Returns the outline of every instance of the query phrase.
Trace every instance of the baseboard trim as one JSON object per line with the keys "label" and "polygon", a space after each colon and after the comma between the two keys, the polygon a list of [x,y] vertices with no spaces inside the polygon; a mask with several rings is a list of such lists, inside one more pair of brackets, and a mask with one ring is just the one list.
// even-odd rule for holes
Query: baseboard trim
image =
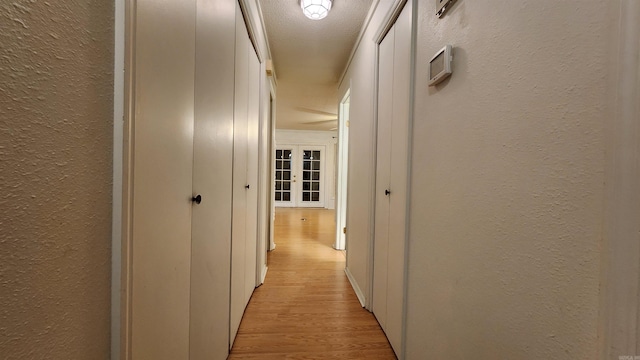
{"label": "baseboard trim", "polygon": [[266,267],[265,265],[262,270],[262,272],[260,280],[260,285],[262,285],[264,283],[268,269],[267,265]]}
{"label": "baseboard trim", "polygon": [[350,271],[349,268],[345,268],[345,273],[362,307],[365,307],[366,301],[366,299],[362,291],[355,280]]}

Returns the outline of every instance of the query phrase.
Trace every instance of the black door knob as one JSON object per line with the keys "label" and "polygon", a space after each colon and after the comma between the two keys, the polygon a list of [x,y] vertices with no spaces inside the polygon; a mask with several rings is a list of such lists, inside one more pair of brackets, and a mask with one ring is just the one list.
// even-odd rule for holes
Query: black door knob
{"label": "black door knob", "polygon": [[390,190],[386,189],[385,190],[385,195],[389,195],[390,194]]}
{"label": "black door knob", "polygon": [[192,197],[192,202],[195,202],[196,204],[200,204],[202,200],[202,196],[198,194],[194,197]]}
{"label": "black door knob", "polygon": [[248,184],[246,185],[245,186],[246,189],[250,189],[250,185]]}

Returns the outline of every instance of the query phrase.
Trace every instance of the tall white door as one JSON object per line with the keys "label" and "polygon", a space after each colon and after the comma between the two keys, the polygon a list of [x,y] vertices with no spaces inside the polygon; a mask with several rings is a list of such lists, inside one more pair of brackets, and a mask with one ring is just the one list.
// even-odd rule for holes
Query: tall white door
{"label": "tall white door", "polygon": [[247,206],[247,184],[247,139],[248,87],[249,75],[248,71],[249,55],[247,49],[250,42],[243,25],[244,21],[237,5],[236,26],[236,50],[235,91],[234,132],[233,206],[232,239],[231,301],[230,342],[232,346],[245,308],[245,266]]}
{"label": "tall white door", "polygon": [[233,196],[232,223],[230,318],[230,345],[232,345],[237,333],[245,309],[256,285],[257,244],[258,160],[260,64],[247,32],[243,16],[238,4],[236,4],[235,92],[233,136],[234,140],[234,157],[232,196]]}
{"label": "tall white door", "polygon": [[131,354],[133,359],[187,359],[189,355],[189,334],[192,194],[194,93],[196,0],[164,2],[161,12],[156,1],[137,1],[135,5],[136,23],[135,34],[134,87],[132,91],[134,111],[134,124],[132,136],[134,142],[132,175],[131,234]]}
{"label": "tall white door", "polygon": [[231,239],[231,218],[232,198],[231,194],[233,163],[233,136],[235,44],[235,0],[198,0],[198,5],[196,38],[197,42],[196,57],[193,193],[201,196],[201,203],[193,206],[192,219],[190,321],[190,359],[225,359],[229,351],[229,329],[230,283]]}
{"label": "tall white door", "polygon": [[410,108],[411,6],[405,6],[396,22],[379,46],[379,71],[378,122],[376,185],[373,299],[372,308],[396,354],[401,358],[402,340],[404,283],[406,228],[406,216],[408,177],[408,155]]}
{"label": "tall white door", "polygon": [[132,66],[135,88],[131,90],[134,110],[132,131],[133,145],[131,177],[132,181],[130,270],[131,282],[130,350],[132,359],[225,359],[243,312],[256,284],[256,246],[260,64],[249,40],[238,2],[234,0],[192,0],[164,3],[141,0],[135,3],[135,61]]}
{"label": "tall white door", "polygon": [[307,145],[278,145],[275,154],[275,204],[279,207],[324,207],[325,195],[325,146]]}
{"label": "tall white door", "polygon": [[260,121],[260,65],[259,60],[251,44],[247,46],[248,56],[248,101],[247,124],[247,189],[246,193],[247,197],[245,271],[245,292],[244,296],[245,304],[248,304],[251,296],[257,285],[257,255],[258,247],[257,243],[258,231],[258,206],[259,172],[259,143]]}

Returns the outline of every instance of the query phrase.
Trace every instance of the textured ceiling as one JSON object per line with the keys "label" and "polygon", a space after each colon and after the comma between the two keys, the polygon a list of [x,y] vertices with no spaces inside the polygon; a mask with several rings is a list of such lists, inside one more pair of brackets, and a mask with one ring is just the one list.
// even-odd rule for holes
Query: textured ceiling
{"label": "textured ceiling", "polygon": [[286,129],[317,130],[328,130],[336,127],[337,111],[337,88],[339,79],[345,68],[351,52],[373,0],[334,0],[332,9],[325,19],[317,21],[306,18],[302,12],[298,0],[260,0],[270,48],[278,82],[277,99],[277,128]]}

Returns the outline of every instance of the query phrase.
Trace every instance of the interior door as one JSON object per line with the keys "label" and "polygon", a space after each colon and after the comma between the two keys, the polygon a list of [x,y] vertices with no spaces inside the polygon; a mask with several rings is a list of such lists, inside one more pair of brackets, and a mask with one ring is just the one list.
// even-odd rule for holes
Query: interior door
{"label": "interior door", "polygon": [[402,357],[402,338],[406,230],[406,217],[408,178],[408,156],[410,108],[411,6],[405,6],[396,22],[380,44],[379,49],[378,129],[376,186],[373,300],[372,309],[398,357]]}
{"label": "interior door", "polygon": [[377,149],[375,209],[374,267],[373,292],[372,310],[384,331],[386,327],[387,311],[387,292],[388,274],[390,197],[392,189],[390,189],[391,141],[393,110],[392,92],[393,86],[393,63],[395,27],[392,27],[379,46],[379,71]]}
{"label": "interior door", "polygon": [[236,2],[235,94],[234,111],[234,143],[233,190],[231,270],[230,319],[230,346],[233,345],[243,314],[256,285],[257,247],[258,175],[260,67],[257,55],[249,38],[242,12]]}
{"label": "interior door", "polygon": [[324,181],[325,157],[325,146],[301,145],[278,145],[275,154],[275,204],[279,207],[324,207],[324,193],[325,185]]}
{"label": "interior door", "polygon": [[196,0],[164,2],[160,12],[156,1],[139,1],[135,3],[135,59],[132,67],[135,81],[132,96],[135,109],[133,133],[133,188],[131,224],[131,354],[133,359],[187,359],[189,355],[189,343],[192,191],[195,48]]}
{"label": "interior door", "polygon": [[298,174],[297,178],[299,184],[297,197],[297,207],[324,207],[324,185],[325,171],[324,167],[325,157],[325,146],[314,146],[300,145],[298,151],[300,158],[300,163],[298,163]]}
{"label": "interior door", "polygon": [[296,207],[297,181],[297,169],[294,168],[298,157],[297,147],[290,145],[282,145],[277,147],[275,154],[275,205],[279,207]]}
{"label": "interior door", "polygon": [[239,5],[236,5],[236,41],[235,78],[234,145],[233,194],[232,251],[230,326],[230,345],[232,345],[239,327],[245,307],[245,273],[247,225],[247,189],[248,182],[247,178],[248,144],[248,107],[249,85],[249,57],[248,48],[250,44]]}
{"label": "interior door", "polygon": [[233,160],[233,138],[232,134],[234,106],[235,28],[235,0],[198,0],[196,62],[193,190],[195,195],[201,195],[202,202],[193,206],[192,227],[190,338],[190,359],[225,359],[228,354],[229,336],[230,286],[231,235],[232,182]]}
{"label": "interior door", "polygon": [[244,303],[248,304],[251,296],[257,284],[256,280],[257,268],[257,255],[258,247],[257,243],[258,231],[258,215],[259,143],[260,121],[260,65],[259,60],[251,44],[247,45],[248,57],[248,102],[247,125],[247,199],[246,231],[245,290]]}

